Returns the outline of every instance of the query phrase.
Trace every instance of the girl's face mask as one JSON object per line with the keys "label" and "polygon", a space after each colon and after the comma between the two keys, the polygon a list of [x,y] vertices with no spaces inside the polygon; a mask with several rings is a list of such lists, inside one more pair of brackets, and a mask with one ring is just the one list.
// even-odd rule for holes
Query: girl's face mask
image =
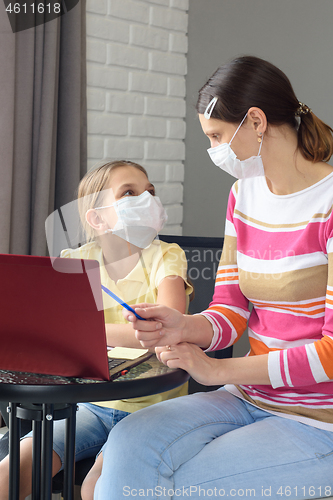
{"label": "girl's face mask", "polygon": [[260,142],[258,154],[257,156],[253,156],[244,160],[239,160],[234,152],[231,148],[231,143],[244,121],[247,115],[246,114],[234,134],[229,143],[223,143],[214,148],[210,148],[207,150],[212,161],[220,168],[236,178],[240,179],[265,175],[262,160],[260,153],[262,145],[262,142]]}
{"label": "girl's face mask", "polygon": [[108,229],[104,232],[109,232],[119,237],[140,248],[145,248],[149,246],[163,227],[167,219],[167,215],[163,206],[159,198],[150,194],[148,191],[144,191],[140,196],[127,196],[115,202],[111,205],[100,207],[96,207],[96,209],[103,209],[111,207],[115,209],[118,219],[116,223],[112,229]]}

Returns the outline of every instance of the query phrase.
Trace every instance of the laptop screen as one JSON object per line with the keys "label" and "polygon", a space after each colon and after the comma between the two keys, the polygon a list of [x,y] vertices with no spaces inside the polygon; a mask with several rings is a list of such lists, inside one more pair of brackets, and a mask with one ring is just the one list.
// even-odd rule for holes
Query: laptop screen
{"label": "laptop screen", "polygon": [[98,307],[98,301],[102,302],[99,266],[98,262],[93,260],[57,259],[56,263],[48,257],[25,256],[0,254],[0,269],[1,279],[0,296],[1,310],[0,333],[1,338],[0,369],[105,380],[109,380],[109,373],[103,308]]}

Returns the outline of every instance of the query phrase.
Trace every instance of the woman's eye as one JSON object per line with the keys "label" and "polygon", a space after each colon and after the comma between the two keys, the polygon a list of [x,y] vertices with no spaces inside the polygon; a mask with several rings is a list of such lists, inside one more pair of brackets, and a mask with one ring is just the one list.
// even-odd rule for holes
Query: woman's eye
{"label": "woman's eye", "polygon": [[131,190],[126,191],[125,193],[123,193],[122,197],[129,196],[133,196],[134,194],[135,193]]}

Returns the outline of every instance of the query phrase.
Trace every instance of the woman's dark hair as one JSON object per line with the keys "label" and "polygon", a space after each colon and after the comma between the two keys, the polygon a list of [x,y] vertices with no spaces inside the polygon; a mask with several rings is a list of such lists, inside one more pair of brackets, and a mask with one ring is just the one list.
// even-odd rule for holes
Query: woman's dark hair
{"label": "woman's dark hair", "polygon": [[251,107],[258,107],[264,112],[270,125],[280,125],[287,124],[298,131],[298,147],[305,158],[314,162],[323,161],[328,161],[333,153],[333,129],[320,120],[311,110],[299,102],[288,78],[282,71],[269,62],[253,56],[244,56],[235,59],[217,69],[217,70],[200,90],[196,107],[198,114],[203,114],[213,97],[219,97],[210,117],[232,123],[239,124]]}

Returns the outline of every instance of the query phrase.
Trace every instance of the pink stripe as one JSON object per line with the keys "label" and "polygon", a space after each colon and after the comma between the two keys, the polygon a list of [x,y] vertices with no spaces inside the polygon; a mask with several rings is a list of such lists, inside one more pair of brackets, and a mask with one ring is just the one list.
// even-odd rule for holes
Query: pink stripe
{"label": "pink stripe", "polygon": [[304,384],[305,381],[307,385],[311,385],[316,383],[311,370],[308,359],[305,346],[294,348],[287,352],[290,378],[294,387],[305,385]]}
{"label": "pink stripe", "polygon": [[[230,342],[231,340],[231,335],[232,331],[230,327],[226,321],[220,316],[215,316],[215,314],[210,311],[210,312],[205,311],[205,316],[208,316],[213,319],[214,322],[219,329],[219,335],[217,340],[213,347],[214,350],[223,348],[227,346]],[[223,335],[222,337],[222,333],[223,331]]]}
{"label": "pink stripe", "polygon": [[[257,385],[255,386],[242,386],[246,392],[256,394],[265,397],[273,397],[277,399],[291,398],[296,401],[300,401],[312,398],[316,399],[322,398],[325,402],[325,399],[333,401],[333,382],[327,382],[325,383],[317,384],[313,386],[306,386],[306,390],[302,390],[302,388],[297,389],[297,393],[295,388],[284,388],[284,390],[278,390],[266,385],[262,386]],[[320,387],[321,393],[317,392]]]}
{"label": "pink stripe", "polygon": [[285,313],[279,313],[276,311],[256,310],[256,315],[252,314],[249,321],[249,326],[254,332],[258,332],[261,336],[269,338],[275,338],[284,341],[295,341],[303,339],[314,340],[318,340],[322,338],[323,317],[317,318],[297,317],[297,322],[296,324],[294,317],[292,321],[290,315]]}
{"label": "pink stripe", "polygon": [[[250,257],[267,260],[276,260],[283,257],[298,255],[320,251],[326,252],[326,245],[323,237],[318,240],[318,233],[323,235],[326,223],[318,222],[309,224],[306,230],[297,230],[288,232],[278,233],[269,232],[269,248],[265,238],[265,230],[254,228],[239,219],[233,219],[237,233],[237,243],[239,251]],[[305,242],[307,245],[306,249],[304,246]],[[307,233],[307,238],[304,237]]]}
{"label": "pink stripe", "polygon": [[270,395],[267,390],[266,394],[253,390],[250,388],[245,386],[241,386],[248,395],[254,399],[259,399],[268,403],[287,406],[300,406],[298,405],[306,406],[310,406],[321,407],[324,405],[333,407],[333,401],[332,396],[325,396],[321,394],[317,396],[317,398],[321,397],[321,401],[304,401],[310,398],[293,397],[291,395],[290,399],[281,395],[278,397],[274,397],[274,394]]}
{"label": "pink stripe", "polygon": [[226,218],[233,223],[234,219],[234,208],[236,203],[236,199],[231,189],[229,196],[227,208]]}

